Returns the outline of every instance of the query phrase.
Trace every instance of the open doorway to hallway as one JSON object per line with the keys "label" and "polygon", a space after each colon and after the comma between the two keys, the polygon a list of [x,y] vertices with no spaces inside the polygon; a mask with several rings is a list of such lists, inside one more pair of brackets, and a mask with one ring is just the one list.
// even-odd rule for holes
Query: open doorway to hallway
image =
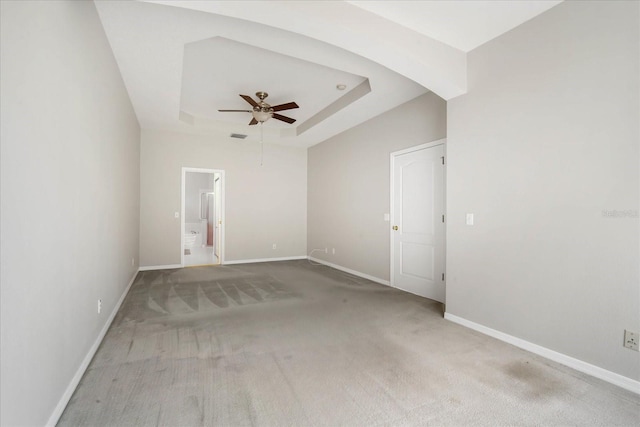
{"label": "open doorway to hallway", "polygon": [[223,263],[223,211],[224,171],[218,170],[182,167],[182,214],[181,263],[182,267],[201,265],[214,265]]}

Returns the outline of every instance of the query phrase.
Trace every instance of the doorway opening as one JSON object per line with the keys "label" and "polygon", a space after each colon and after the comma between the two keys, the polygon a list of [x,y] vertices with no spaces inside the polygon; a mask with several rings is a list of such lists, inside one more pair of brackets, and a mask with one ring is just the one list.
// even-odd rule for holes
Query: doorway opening
{"label": "doorway opening", "polygon": [[181,233],[181,263],[182,267],[224,264],[224,170],[182,167],[182,172]]}

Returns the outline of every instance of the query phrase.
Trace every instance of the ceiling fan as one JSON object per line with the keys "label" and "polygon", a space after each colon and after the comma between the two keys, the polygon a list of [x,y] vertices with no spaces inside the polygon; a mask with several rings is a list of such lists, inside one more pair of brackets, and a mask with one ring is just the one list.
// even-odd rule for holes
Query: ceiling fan
{"label": "ceiling fan", "polygon": [[250,125],[255,125],[266,121],[271,118],[273,118],[290,124],[295,122],[296,120],[292,118],[276,113],[278,111],[300,108],[295,102],[291,102],[274,106],[268,104],[263,100],[268,97],[268,93],[260,91],[261,92],[256,92],[256,97],[258,97],[261,102],[257,102],[247,95],[239,95],[254,108],[251,110],[217,110],[220,112],[248,112],[252,113],[253,117],[249,124]]}

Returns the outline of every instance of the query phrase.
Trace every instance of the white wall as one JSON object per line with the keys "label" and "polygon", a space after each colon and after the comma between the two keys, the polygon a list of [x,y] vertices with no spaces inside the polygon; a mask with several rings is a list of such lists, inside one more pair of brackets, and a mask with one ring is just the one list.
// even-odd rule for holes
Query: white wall
{"label": "white wall", "polygon": [[[448,143],[447,312],[636,380],[640,379],[639,353],[623,348],[623,329],[640,330],[639,259],[639,89],[639,2],[583,2],[565,2],[508,33],[472,51],[468,56],[469,93],[448,102]],[[603,211],[635,211],[635,217],[605,218]],[[475,226],[464,224],[466,212],[475,212]]]}
{"label": "white wall", "polygon": [[[308,172],[308,250],[327,247],[330,253],[314,252],[313,256],[338,265],[385,281],[389,281],[390,261],[389,222],[384,222],[384,214],[390,212],[389,165],[391,152],[440,139],[446,137],[446,102],[433,93],[427,93],[386,113],[332,138],[309,149]],[[332,254],[333,247],[337,252]]]}
{"label": "white wall", "polygon": [[[307,157],[306,150],[265,143],[264,152],[264,165],[260,166],[259,142],[246,140],[233,140],[165,131],[142,130],[141,142],[141,202],[140,257],[142,266],[156,266],[180,264],[180,220],[173,217],[175,212],[181,211],[181,167],[189,167],[225,170],[225,261],[304,256],[306,249],[306,204],[307,184],[306,173]],[[277,250],[272,249],[273,242],[277,244]]]}
{"label": "white wall", "polygon": [[[138,252],[139,127],[93,2],[13,2],[1,1],[0,91],[1,95],[1,360],[0,423],[7,426],[26,425],[35,426],[47,423],[137,269],[131,262]],[[103,314],[97,315],[97,298],[103,299]]]}

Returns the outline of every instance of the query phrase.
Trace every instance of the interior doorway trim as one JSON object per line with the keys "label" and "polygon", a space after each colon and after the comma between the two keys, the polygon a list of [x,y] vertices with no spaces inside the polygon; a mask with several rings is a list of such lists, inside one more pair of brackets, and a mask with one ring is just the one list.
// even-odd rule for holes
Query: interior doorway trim
{"label": "interior doorway trim", "polygon": [[180,254],[180,266],[184,268],[185,266],[184,243],[185,229],[185,213],[186,179],[186,174],[190,172],[214,174],[218,174],[220,178],[220,210],[219,225],[220,243],[218,260],[220,265],[224,265],[225,253],[225,210],[226,206],[225,199],[225,171],[220,169],[212,169],[188,167],[182,167],[181,180],[181,215]]}

